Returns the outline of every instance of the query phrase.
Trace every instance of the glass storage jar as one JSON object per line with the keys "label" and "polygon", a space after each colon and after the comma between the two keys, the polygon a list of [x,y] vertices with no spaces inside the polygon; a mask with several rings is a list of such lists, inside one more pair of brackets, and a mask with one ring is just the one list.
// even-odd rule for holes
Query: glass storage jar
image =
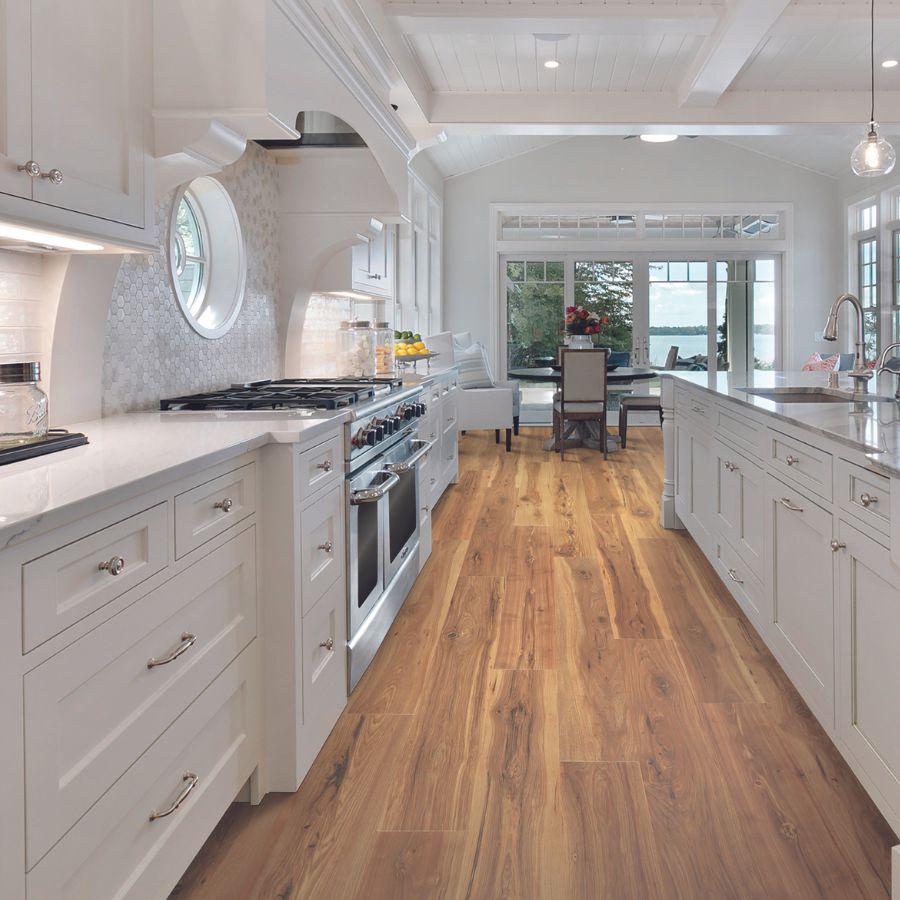
{"label": "glass storage jar", "polygon": [[354,320],[347,323],[346,329],[343,322],[338,333],[338,377],[366,378],[375,376],[375,334],[368,320]]}
{"label": "glass storage jar", "polygon": [[375,335],[376,372],[377,376],[392,376],[395,372],[394,345],[394,333],[388,322],[376,322],[374,331]]}
{"label": "glass storage jar", "polygon": [[44,438],[48,429],[48,413],[47,396],[37,385],[40,379],[40,364],[35,362],[0,364],[0,446],[10,446],[27,443]]}

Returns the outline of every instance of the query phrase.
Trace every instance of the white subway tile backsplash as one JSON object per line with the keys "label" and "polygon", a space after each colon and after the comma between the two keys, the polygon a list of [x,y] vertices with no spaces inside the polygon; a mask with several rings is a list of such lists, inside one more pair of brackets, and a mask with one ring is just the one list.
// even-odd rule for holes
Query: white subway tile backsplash
{"label": "white subway tile backsplash", "polygon": [[42,341],[43,336],[40,304],[43,266],[43,259],[41,255],[0,250],[0,363],[24,361],[41,361]]}

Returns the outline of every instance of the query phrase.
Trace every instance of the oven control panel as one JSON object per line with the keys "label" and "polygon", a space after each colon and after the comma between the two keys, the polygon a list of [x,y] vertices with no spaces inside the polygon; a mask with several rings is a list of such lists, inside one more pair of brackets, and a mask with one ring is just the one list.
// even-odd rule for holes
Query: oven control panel
{"label": "oven control panel", "polygon": [[426,404],[418,398],[412,398],[394,406],[390,406],[367,419],[352,423],[350,443],[352,452],[374,447],[405,429],[410,422],[424,415],[427,410]]}

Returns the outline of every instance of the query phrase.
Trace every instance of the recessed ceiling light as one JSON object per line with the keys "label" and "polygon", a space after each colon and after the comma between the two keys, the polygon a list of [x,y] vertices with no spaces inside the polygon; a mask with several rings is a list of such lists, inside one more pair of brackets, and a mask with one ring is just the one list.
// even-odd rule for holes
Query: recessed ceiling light
{"label": "recessed ceiling light", "polygon": [[639,136],[642,141],[652,143],[662,143],[671,142],[677,140],[678,136],[677,134],[643,134]]}
{"label": "recessed ceiling light", "polygon": [[0,239],[7,239],[25,242],[54,249],[80,251],[99,251],[104,249],[103,245],[88,241],[78,239],[55,233],[9,223],[0,223]]}
{"label": "recessed ceiling light", "polygon": [[560,65],[559,61],[552,59],[547,59],[543,64],[545,68],[550,69],[557,69]]}
{"label": "recessed ceiling light", "polygon": [[894,68],[898,66],[898,59],[887,59],[881,62],[881,66],[887,69]]}

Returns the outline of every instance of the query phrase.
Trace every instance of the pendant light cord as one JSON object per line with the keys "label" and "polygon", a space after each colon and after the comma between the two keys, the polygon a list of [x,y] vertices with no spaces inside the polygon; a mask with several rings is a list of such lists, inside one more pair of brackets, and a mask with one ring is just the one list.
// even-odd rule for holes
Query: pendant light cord
{"label": "pendant light cord", "polygon": [[875,110],[875,68],[874,45],[875,28],[874,23],[875,0],[871,0],[870,35],[870,51],[871,73],[871,109],[870,122],[874,122],[875,118],[874,114]]}

